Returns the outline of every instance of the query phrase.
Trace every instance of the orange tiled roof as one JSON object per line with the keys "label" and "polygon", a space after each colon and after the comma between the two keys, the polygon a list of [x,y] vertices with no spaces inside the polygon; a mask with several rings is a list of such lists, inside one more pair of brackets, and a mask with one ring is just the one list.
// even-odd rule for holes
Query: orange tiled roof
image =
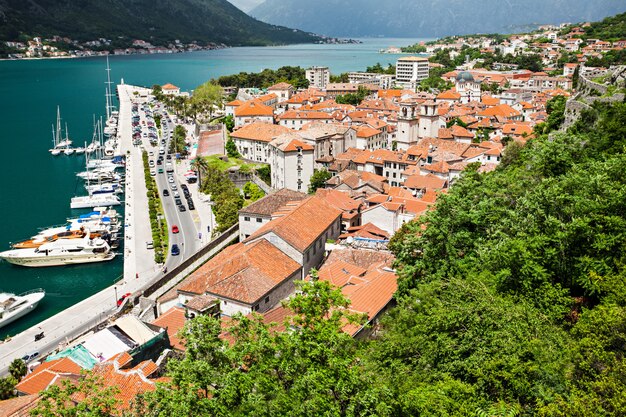
{"label": "orange tiled roof", "polygon": [[349,237],[358,237],[370,239],[385,240],[390,239],[389,233],[383,230],[371,223],[367,223],[364,225],[351,227],[347,229],[347,233],[345,233],[339,236],[339,239],[345,239]]}
{"label": "orange tiled roof", "polygon": [[162,86],[162,90],[177,90],[180,88],[170,83],[168,83]]}
{"label": "orange tiled roof", "polygon": [[45,362],[35,368],[31,373],[27,375],[16,385],[16,389],[20,392],[28,394],[35,394],[44,390],[53,383],[60,378],[77,377],[81,374],[82,368],[68,357]]}
{"label": "orange tiled roof", "polygon": [[268,233],[273,233],[284,240],[301,253],[314,244],[319,237],[341,216],[342,212],[328,203],[323,199],[315,196],[301,202],[291,213],[273,220],[266,224],[252,235],[249,240],[257,239]]}
{"label": "orange tiled roof", "polygon": [[479,116],[491,117],[495,117],[500,116],[506,118],[510,118],[520,116],[519,112],[510,106],[506,104],[501,104],[486,109],[478,113]]}
{"label": "orange tiled roof", "polygon": [[469,138],[474,138],[474,134],[470,132],[465,128],[461,126],[457,125],[453,125],[450,129],[452,136],[456,137]]}
{"label": "orange tiled roof", "polygon": [[325,112],[317,111],[307,111],[293,110],[289,110],[278,116],[278,120],[304,119],[317,120],[332,119],[331,115]]}
{"label": "orange tiled roof", "polygon": [[266,216],[270,216],[281,207],[292,201],[300,201],[308,197],[303,193],[291,190],[285,188],[277,191],[262,198],[243,208],[238,212],[241,214],[253,214]]}
{"label": "orange tiled roof", "polygon": [[446,91],[439,93],[436,98],[438,99],[447,100],[460,100],[461,96],[458,92],[450,90],[446,90]]}
{"label": "orange tiled roof", "polygon": [[233,132],[231,135],[234,139],[244,139],[270,143],[269,142],[282,134],[292,132],[292,130],[284,126],[265,122],[256,121],[252,123],[248,124]]}
{"label": "orange tiled roof", "polygon": [[234,112],[236,117],[264,116],[274,116],[274,110],[270,107],[264,104],[257,100],[250,100],[240,105],[236,108]]}
{"label": "orange tiled roof", "polygon": [[500,103],[500,99],[491,96],[485,95],[481,97],[481,103],[482,103],[487,106],[492,106],[499,105]]}
{"label": "orange tiled roof", "polygon": [[404,186],[411,189],[418,189],[437,190],[445,188],[447,181],[436,176],[432,174],[422,175],[413,175],[407,178],[404,183]]}
{"label": "orange tiled roof", "polygon": [[379,130],[368,126],[361,126],[357,127],[357,137],[362,138],[367,138],[383,133]]}
{"label": "orange tiled roof", "polygon": [[[179,292],[198,294],[207,293],[251,304],[261,298],[272,289],[300,270],[300,265],[294,261],[264,238],[253,242],[241,243],[228,247],[195,271],[186,279],[179,288]],[[318,219],[311,217],[308,222],[314,222]],[[291,232],[297,235],[300,230],[296,230]],[[269,221],[266,226],[274,223]]]}
{"label": "orange tiled roof", "polygon": [[152,321],[152,324],[166,329],[171,346],[175,349],[183,351],[185,350],[182,340],[178,337],[178,333],[184,326],[186,322],[185,311],[182,307],[174,306],[160,316],[156,319]]}
{"label": "orange tiled roof", "polygon": [[277,91],[285,90],[294,89],[294,88],[291,84],[284,82],[280,82],[268,88],[268,92],[270,90],[279,90]]}
{"label": "orange tiled roof", "polygon": [[30,394],[32,395],[19,396],[8,400],[0,401],[0,416],[7,417],[31,417],[30,410],[36,406],[40,398],[39,394]]}
{"label": "orange tiled roof", "polygon": [[149,366],[143,365],[141,369],[137,367],[130,370],[119,369],[122,367],[115,361],[108,361],[96,365],[92,371],[94,375],[101,377],[105,385],[119,388],[119,392],[114,397],[121,402],[118,407],[122,410],[128,409],[131,402],[138,394],[154,390],[156,387],[154,381],[149,379],[143,372],[143,368],[147,368],[152,374],[156,366],[151,360],[153,365]]}
{"label": "orange tiled roof", "polygon": [[287,133],[282,135],[281,135],[270,142],[271,145],[277,148],[286,153],[289,152],[298,152],[299,150],[306,151],[314,151],[314,147],[301,140],[300,136],[294,133]]}

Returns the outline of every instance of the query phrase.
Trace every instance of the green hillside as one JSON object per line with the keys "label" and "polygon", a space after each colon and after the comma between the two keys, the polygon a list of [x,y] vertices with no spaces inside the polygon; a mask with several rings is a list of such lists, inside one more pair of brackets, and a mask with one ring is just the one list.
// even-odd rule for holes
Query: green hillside
{"label": "green hillside", "polygon": [[185,43],[195,41],[204,44],[211,42],[232,45],[262,45],[313,42],[316,37],[304,32],[260,22],[248,16],[225,0],[15,0],[0,0],[0,40],[16,40],[22,35],[47,37],[55,35],[64,36],[81,41],[88,41],[102,37],[112,39],[116,45],[122,45],[131,39],[143,39],[159,46],[177,39]]}

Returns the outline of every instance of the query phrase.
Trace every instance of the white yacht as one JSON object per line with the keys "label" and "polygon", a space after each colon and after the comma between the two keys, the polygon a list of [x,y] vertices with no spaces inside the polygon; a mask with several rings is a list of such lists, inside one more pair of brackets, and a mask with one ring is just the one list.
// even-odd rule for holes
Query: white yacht
{"label": "white yacht", "polygon": [[120,184],[116,183],[110,183],[108,182],[96,184],[84,185],[89,194],[105,194],[112,193],[119,194],[123,192],[123,188]]}
{"label": "white yacht", "polygon": [[10,323],[32,311],[45,296],[45,291],[42,289],[37,289],[18,295],[10,293],[0,293],[0,328]]}
{"label": "white yacht", "polygon": [[110,192],[106,194],[93,194],[85,196],[79,196],[71,198],[71,202],[70,206],[72,209],[91,208],[99,206],[113,206],[120,205],[121,203],[118,197]]}
{"label": "white yacht", "polygon": [[59,239],[42,245],[37,248],[19,249],[13,249],[6,251],[0,253],[0,258],[10,263],[17,265],[31,267],[39,267],[56,266],[89,263],[107,261],[113,259],[115,255],[106,241],[100,238],[91,239],[88,231],[86,237],[82,239]]}

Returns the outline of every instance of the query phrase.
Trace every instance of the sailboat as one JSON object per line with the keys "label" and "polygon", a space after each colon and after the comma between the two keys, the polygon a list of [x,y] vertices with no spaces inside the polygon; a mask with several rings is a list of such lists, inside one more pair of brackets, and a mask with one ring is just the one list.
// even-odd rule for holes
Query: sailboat
{"label": "sailboat", "polygon": [[[57,142],[55,147],[58,148],[65,148],[71,145],[72,141],[67,136],[67,131],[66,134],[66,138],[62,140],[61,134],[62,134],[61,128],[61,124],[60,109],[58,105],[57,107],[57,123],[56,138]],[[67,129],[67,123],[66,125],[66,131]]]}
{"label": "sailboat", "polygon": [[55,156],[59,155],[61,153],[61,149],[60,149],[56,147],[57,141],[55,131],[55,127],[53,123],[52,128],[52,136],[53,146],[50,150],[50,153]]}
{"label": "sailboat", "polygon": [[69,145],[73,142],[70,140],[69,139],[69,135],[68,130],[67,123],[65,123],[65,131],[66,137],[64,141],[67,144],[64,150],[64,154],[66,155],[70,155],[74,153],[74,149]]}
{"label": "sailboat", "polygon": [[[119,198],[114,193],[94,194],[91,190],[87,196],[77,196],[72,198],[70,205],[71,209],[89,208],[101,206],[113,206],[121,204]],[[90,174],[88,166],[88,155],[85,156],[86,162],[86,169],[87,189],[89,189]],[[109,176],[114,173],[108,172]],[[100,176],[97,180],[101,180]]]}

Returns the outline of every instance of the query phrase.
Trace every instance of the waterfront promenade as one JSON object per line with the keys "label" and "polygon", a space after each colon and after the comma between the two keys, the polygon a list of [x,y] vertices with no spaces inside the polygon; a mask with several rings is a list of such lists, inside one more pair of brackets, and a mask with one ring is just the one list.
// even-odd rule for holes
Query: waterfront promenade
{"label": "waterfront promenade", "polygon": [[[55,349],[61,348],[75,338],[91,328],[105,321],[117,311],[117,299],[127,293],[136,293],[154,283],[163,274],[155,265],[152,252],[145,249],[145,240],[151,240],[146,190],[140,149],[132,146],[131,123],[131,98],[136,87],[120,85],[118,89],[120,101],[119,144],[119,153],[127,155],[127,169],[125,201],[125,232],[124,275],[115,284],[113,276],[110,286],[75,305],[43,321],[37,325],[13,337],[8,341],[0,344],[0,376],[7,373],[10,362],[15,359],[34,352],[39,352],[41,358]],[[36,333],[45,332],[45,337],[37,342],[33,341]]]}

